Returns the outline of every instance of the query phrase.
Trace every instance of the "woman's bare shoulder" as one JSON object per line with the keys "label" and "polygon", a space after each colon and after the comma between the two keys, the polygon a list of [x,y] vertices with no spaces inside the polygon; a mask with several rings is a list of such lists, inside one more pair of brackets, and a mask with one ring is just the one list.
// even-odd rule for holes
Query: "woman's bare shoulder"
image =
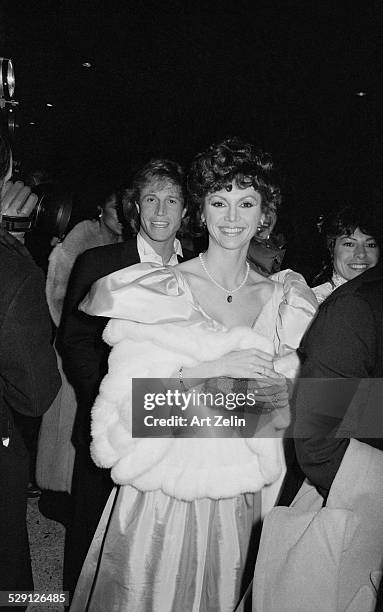
{"label": "woman's bare shoulder", "polygon": [[271,279],[266,276],[264,276],[259,273],[253,269],[251,267],[249,274],[249,279],[252,284],[256,284],[261,283],[265,286],[269,286],[271,287],[275,284]]}
{"label": "woman's bare shoulder", "polygon": [[198,256],[196,258],[183,262],[175,266],[176,270],[182,275],[190,287],[193,291],[197,290],[203,278],[203,272]]}
{"label": "woman's bare shoulder", "polygon": [[272,297],[276,289],[276,283],[267,277],[262,275],[252,269],[249,274],[249,279],[248,283],[250,287],[250,293],[253,301],[256,297],[261,303],[267,303]]}
{"label": "woman's bare shoulder", "polygon": [[176,269],[183,273],[197,274],[200,270],[200,265],[199,258],[197,257],[192,259],[191,259],[178,264],[177,263]]}

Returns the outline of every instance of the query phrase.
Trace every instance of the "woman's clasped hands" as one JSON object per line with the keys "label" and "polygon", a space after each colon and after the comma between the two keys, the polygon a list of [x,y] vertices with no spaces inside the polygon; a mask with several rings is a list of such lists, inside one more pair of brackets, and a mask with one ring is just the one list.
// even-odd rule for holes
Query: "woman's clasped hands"
{"label": "woman's clasped hands", "polygon": [[280,378],[274,368],[273,361],[273,357],[267,353],[255,348],[232,351],[223,356],[221,360],[221,368],[220,376],[227,376],[233,378],[249,379],[262,377],[269,378]]}
{"label": "woman's clasped hands", "polygon": [[248,387],[253,393],[257,395],[257,404],[265,404],[265,412],[280,408],[288,407],[289,392],[286,378],[275,371],[273,356],[260,350],[255,348],[228,352],[222,359],[222,366],[223,372],[219,375],[239,379],[248,379]]}

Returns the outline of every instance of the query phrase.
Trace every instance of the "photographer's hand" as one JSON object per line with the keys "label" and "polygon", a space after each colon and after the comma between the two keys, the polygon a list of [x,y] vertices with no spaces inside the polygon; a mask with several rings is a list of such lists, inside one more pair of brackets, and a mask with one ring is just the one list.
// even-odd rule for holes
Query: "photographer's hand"
{"label": "photographer's hand", "polygon": [[31,188],[27,186],[21,181],[11,182],[13,181],[7,181],[2,190],[1,205],[1,213],[11,216],[20,216],[29,217],[31,214],[38,200],[38,196],[32,193]]}
{"label": "photographer's hand", "polygon": [[[29,217],[32,213],[38,201],[38,196],[32,193],[31,189],[21,181],[11,182],[13,181],[7,181],[4,185],[1,193],[0,216],[5,215],[10,216]],[[24,240],[24,233],[20,232],[11,232],[16,238],[23,242]]]}

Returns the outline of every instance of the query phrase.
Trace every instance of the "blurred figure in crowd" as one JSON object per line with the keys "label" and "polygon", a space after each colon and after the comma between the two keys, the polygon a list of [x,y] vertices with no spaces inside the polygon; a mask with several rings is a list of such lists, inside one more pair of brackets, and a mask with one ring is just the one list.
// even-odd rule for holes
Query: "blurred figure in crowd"
{"label": "blurred figure in crowd", "polygon": [[[29,472],[28,495],[29,498],[39,497],[41,491],[36,482],[35,471],[36,473],[36,461],[38,438],[42,417],[31,417],[19,414],[16,417],[18,427],[27,448],[29,455]],[[35,227],[31,227],[33,228],[25,234],[25,245],[32,256],[35,262],[43,271],[46,275],[48,266],[48,260],[52,247],[51,243],[52,239],[51,235],[46,233]],[[32,189],[42,184],[47,185],[53,185],[55,181],[53,177],[49,172],[42,168],[38,168],[26,174],[24,181],[25,185]]]}
{"label": "blurred figure in crowd", "polygon": [[[115,189],[108,191],[104,188],[104,193],[100,195],[100,203],[97,207],[97,218],[80,221],[51,252],[46,283],[46,295],[51,316],[55,326],[59,327],[64,299],[71,270],[78,255],[91,248],[122,241],[122,225],[118,216],[119,195]],[[74,390],[66,378],[62,368],[60,354],[58,360],[62,381],[61,389],[50,409],[43,417],[40,431],[36,464],[36,482],[43,490],[70,493],[75,452],[71,439],[77,404]],[[50,496],[45,495],[45,500]]]}
{"label": "blurred figure in crowd", "polygon": [[91,248],[121,242],[123,229],[118,214],[118,193],[113,190],[100,197],[100,202],[97,207],[97,217],[92,219],[86,219],[75,225],[62,241],[57,244],[50,254],[46,288],[48,304],[51,316],[56,326],[59,326],[64,299],[71,270],[78,255]]}
{"label": "blurred figure in crowd", "polygon": [[0,311],[0,529],[0,591],[33,590],[33,584],[26,521],[28,470],[28,455],[22,438],[15,424],[15,415],[19,413],[23,415],[34,416],[40,415],[48,409],[59,389],[60,380],[54,351],[50,343],[51,327],[44,292],[44,282],[43,275],[23,245],[24,235],[22,231],[15,233],[8,231],[4,215],[22,218],[30,216],[38,199],[20,180],[14,183],[10,180],[12,169],[11,147],[0,134],[0,187],[1,191],[0,214],[1,219],[0,240],[0,280],[1,288]]}
{"label": "blurred figure in crowd", "polygon": [[73,512],[66,538],[64,569],[64,584],[66,589],[73,590],[99,520],[113,485],[109,471],[96,467],[90,456],[90,412],[98,392],[100,383],[107,370],[107,361],[110,348],[102,339],[102,334],[108,318],[90,317],[77,309],[88,292],[93,282],[110,273],[140,262],[154,262],[173,266],[191,255],[183,251],[180,243],[176,236],[186,212],[184,201],[184,172],[178,163],[164,159],[154,159],[138,170],[133,178],[132,189],[125,192],[123,200],[124,218],[131,231],[135,236],[123,242],[89,250],[78,258],[72,272],[64,305],[63,313],[58,335],[58,345],[63,358],[64,369],[76,392],[78,407],[72,438],[76,449],[72,486],[72,498]]}
{"label": "blurred figure in crowd", "polygon": [[277,210],[271,210],[257,231],[256,235],[250,242],[247,258],[251,266],[261,274],[268,275],[279,272],[282,264],[285,253],[285,239],[282,233],[274,231],[277,221]]}
{"label": "blurred figure in crowd", "polygon": [[[56,236],[53,237],[45,232],[38,228],[34,228],[26,234],[25,243],[34,260],[37,264],[44,272],[45,276],[47,273],[49,256],[53,246],[56,244],[59,238]],[[56,184],[57,182],[54,176],[49,172],[43,168],[39,168],[27,173],[25,177],[25,184],[29,186],[32,190],[41,185],[47,185],[51,186]]]}

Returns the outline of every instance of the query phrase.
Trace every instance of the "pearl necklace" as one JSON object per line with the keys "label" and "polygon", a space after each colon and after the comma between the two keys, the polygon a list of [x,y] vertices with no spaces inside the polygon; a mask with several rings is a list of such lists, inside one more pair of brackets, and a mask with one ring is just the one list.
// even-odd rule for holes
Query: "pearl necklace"
{"label": "pearl necklace", "polygon": [[246,262],[246,272],[243,280],[237,288],[231,290],[227,289],[218,283],[211,275],[207,269],[203,258],[203,254],[200,252],[199,257],[202,267],[204,271],[208,277],[217,287],[223,291],[228,294],[226,299],[228,303],[231,303],[233,298],[231,295],[238,291],[246,284],[250,270],[250,266],[248,262]]}

